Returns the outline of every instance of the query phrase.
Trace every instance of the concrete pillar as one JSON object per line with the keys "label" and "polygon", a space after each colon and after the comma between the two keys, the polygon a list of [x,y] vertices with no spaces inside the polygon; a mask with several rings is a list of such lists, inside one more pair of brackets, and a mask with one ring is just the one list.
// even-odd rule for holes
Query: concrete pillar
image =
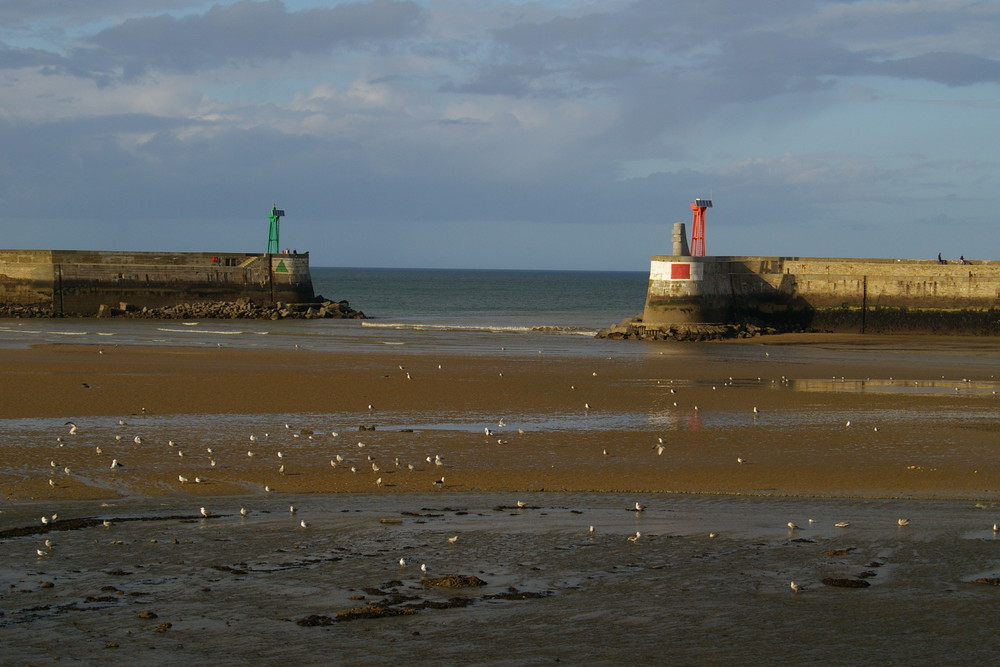
{"label": "concrete pillar", "polygon": [[690,256],[690,251],[689,249],[685,223],[681,222],[675,222],[673,226],[672,241],[672,256]]}

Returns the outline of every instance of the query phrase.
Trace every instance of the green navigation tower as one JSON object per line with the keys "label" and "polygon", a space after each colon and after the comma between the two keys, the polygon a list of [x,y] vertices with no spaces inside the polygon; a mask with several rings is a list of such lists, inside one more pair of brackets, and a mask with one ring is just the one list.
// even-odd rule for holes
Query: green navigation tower
{"label": "green navigation tower", "polygon": [[270,222],[267,253],[272,254],[277,254],[280,252],[279,247],[279,219],[285,215],[284,210],[279,210],[273,203],[269,218]]}

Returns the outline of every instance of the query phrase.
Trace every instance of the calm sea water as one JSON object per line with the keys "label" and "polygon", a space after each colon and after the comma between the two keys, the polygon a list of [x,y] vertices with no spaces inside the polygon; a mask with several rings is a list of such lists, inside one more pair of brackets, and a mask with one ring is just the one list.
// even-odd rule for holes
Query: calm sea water
{"label": "calm sea water", "polygon": [[597,331],[639,313],[643,309],[648,273],[636,272],[534,271],[340,268],[312,268],[315,292],[329,299],[346,300],[370,320],[258,321],[237,320],[177,321],[71,319],[49,320],[0,320],[0,346],[21,346],[39,343],[54,343],[236,346],[284,348],[291,347],[325,350],[355,350],[387,345],[403,347],[413,351],[542,348],[553,352],[606,353],[606,346],[592,337]]}
{"label": "calm sea water", "polygon": [[314,287],[317,293],[335,299],[345,299],[371,317],[398,322],[491,327],[553,327],[591,330],[604,327],[642,311],[649,274],[642,272],[545,271],[339,268],[318,268],[313,270]]}

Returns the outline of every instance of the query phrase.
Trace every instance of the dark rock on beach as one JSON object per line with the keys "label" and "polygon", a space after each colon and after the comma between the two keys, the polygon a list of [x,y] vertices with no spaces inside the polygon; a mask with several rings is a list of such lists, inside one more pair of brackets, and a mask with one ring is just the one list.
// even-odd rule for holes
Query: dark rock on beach
{"label": "dark rock on beach", "polygon": [[870,586],[870,582],[863,580],[840,578],[824,578],[821,582],[825,585],[833,587],[850,588],[866,588]]}
{"label": "dark rock on beach", "polygon": [[433,586],[445,588],[468,588],[485,586],[487,583],[474,575],[462,575],[454,574],[443,577],[423,579],[421,583],[425,586]]}

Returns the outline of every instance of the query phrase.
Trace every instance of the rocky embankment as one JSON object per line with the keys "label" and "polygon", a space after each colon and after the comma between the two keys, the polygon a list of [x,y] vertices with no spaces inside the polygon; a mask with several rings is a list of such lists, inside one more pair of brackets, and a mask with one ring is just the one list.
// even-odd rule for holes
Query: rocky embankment
{"label": "rocky embankment", "polygon": [[731,324],[683,324],[679,325],[646,327],[642,322],[641,317],[637,316],[623,321],[607,329],[599,331],[595,336],[599,338],[623,340],[647,340],[706,341],[739,338],[747,338],[778,333],[777,329],[747,323]]}
{"label": "rocky embankment", "polygon": [[[122,302],[116,306],[102,305],[94,316],[101,318],[144,319],[243,319],[266,320],[335,318],[340,319],[366,319],[363,312],[352,309],[347,301],[334,302],[319,296],[315,303],[277,303],[273,305],[260,305],[247,298],[234,301],[195,302],[154,308],[142,307]],[[23,318],[50,317],[61,317],[49,308],[33,306],[20,306],[0,305],[0,317]]]}

